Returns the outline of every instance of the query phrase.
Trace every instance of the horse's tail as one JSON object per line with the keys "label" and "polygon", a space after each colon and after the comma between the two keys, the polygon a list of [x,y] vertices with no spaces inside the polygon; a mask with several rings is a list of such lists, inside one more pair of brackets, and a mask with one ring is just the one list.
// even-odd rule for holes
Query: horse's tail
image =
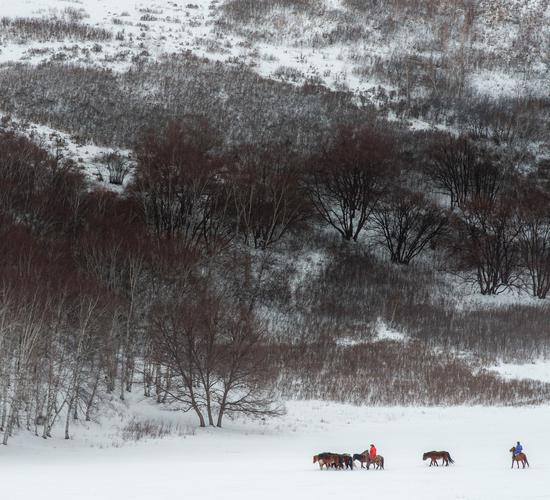
{"label": "horse's tail", "polygon": [[525,461],[528,467],[530,467],[530,465],[527,459],[527,456],[524,454]]}
{"label": "horse's tail", "polygon": [[384,458],[385,457],[381,456],[381,468],[384,469]]}
{"label": "horse's tail", "polygon": [[450,453],[447,453],[448,459],[451,464],[455,463],[454,462],[454,461],[451,457]]}

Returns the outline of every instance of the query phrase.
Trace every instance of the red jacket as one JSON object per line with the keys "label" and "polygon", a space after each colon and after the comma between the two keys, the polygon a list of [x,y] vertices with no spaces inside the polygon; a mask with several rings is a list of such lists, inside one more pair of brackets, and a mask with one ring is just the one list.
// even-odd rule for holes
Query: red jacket
{"label": "red jacket", "polygon": [[377,452],[376,447],[372,446],[369,451],[369,456],[371,460],[374,460],[375,456],[376,458]]}

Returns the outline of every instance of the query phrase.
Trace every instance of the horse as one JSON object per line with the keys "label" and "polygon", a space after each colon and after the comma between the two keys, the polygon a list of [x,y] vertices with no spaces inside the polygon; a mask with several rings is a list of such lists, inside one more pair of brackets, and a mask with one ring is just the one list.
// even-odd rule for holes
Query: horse
{"label": "horse", "polygon": [[372,464],[373,465],[374,465],[377,470],[379,469],[384,470],[384,457],[380,455],[376,455],[373,460],[369,458],[369,463],[368,461],[367,468]]}
{"label": "horse", "polygon": [[357,453],[353,455],[353,459],[354,461],[356,460],[360,462],[361,464],[361,468],[365,468],[364,464],[369,462],[368,454],[357,454]]}
{"label": "horse", "polygon": [[359,454],[353,454],[353,460],[358,460],[361,464],[361,468],[364,468],[364,464],[366,464],[367,471],[371,465],[374,465],[376,469],[384,469],[384,457],[380,455],[376,455],[372,460],[367,449],[363,453]]}
{"label": "horse", "polygon": [[432,465],[439,466],[437,460],[440,459],[442,460],[442,465],[448,466],[450,461],[451,465],[454,461],[451,457],[449,452],[445,451],[431,451],[423,454],[423,461],[430,459],[430,468]]}
{"label": "horse", "polygon": [[349,469],[353,470],[353,460],[350,454],[340,454],[339,457],[339,467],[337,468],[344,469]]}
{"label": "horse", "polygon": [[530,466],[526,456],[525,453],[522,452],[516,455],[515,451],[515,447],[513,447],[509,450],[512,454],[512,469],[515,461],[517,463],[517,467],[519,470],[519,465],[521,461],[523,467],[524,469],[526,464],[529,468]]}
{"label": "horse", "polygon": [[330,467],[335,468],[339,467],[340,463],[340,455],[330,452],[324,452],[313,456],[313,463],[319,463],[320,469],[322,469],[324,465],[326,470]]}

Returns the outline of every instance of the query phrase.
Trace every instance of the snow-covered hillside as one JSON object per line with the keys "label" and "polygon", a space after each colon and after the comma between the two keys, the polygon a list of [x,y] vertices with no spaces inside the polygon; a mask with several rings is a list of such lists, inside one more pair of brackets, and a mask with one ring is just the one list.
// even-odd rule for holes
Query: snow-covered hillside
{"label": "snow-covered hillside", "polygon": [[[242,0],[153,1],[123,0],[114,3],[108,0],[24,0],[13,2],[2,0],[0,7],[0,64],[5,70],[13,64],[72,64],[120,73],[174,54],[185,54],[223,63],[229,67],[245,67],[266,78],[298,85],[309,83],[352,94],[358,107],[376,106],[388,120],[401,120],[413,130],[447,130],[455,132],[466,125],[453,123],[464,105],[451,101],[468,97],[479,99],[482,107],[486,98],[519,99],[545,97],[548,93],[549,71],[544,39],[550,35],[550,7],[542,0],[490,2],[486,0],[451,2],[416,0],[393,0],[382,7],[376,2],[358,2],[354,0],[264,0],[257,2]],[[85,151],[76,151],[81,145],[71,137],[72,128],[55,123],[52,133],[67,134],[65,154],[83,163],[91,177],[98,177],[98,163]],[[535,156],[546,158],[545,138],[536,133],[527,138]],[[143,93],[145,100],[150,99],[147,88],[133,91]],[[481,107],[480,113],[482,122],[488,111]],[[30,124],[36,128],[53,123]]]}
{"label": "snow-covered hillside", "polygon": [[[378,95],[377,85],[383,87],[386,92],[397,91],[397,81],[406,78],[419,65],[433,72],[433,86],[446,66],[455,64],[454,71],[463,71],[473,63],[474,70],[463,74],[467,87],[477,92],[494,96],[545,95],[548,90],[547,81],[548,71],[544,49],[539,44],[548,34],[549,6],[542,0],[490,2],[458,2],[452,6],[443,2],[391,1],[386,10],[377,8],[376,2],[355,2],[351,0],[279,1],[251,3],[244,0],[146,1],[140,0],[122,0],[114,3],[108,0],[24,0],[13,2],[2,0],[1,15],[6,18],[23,18],[64,19],[107,30],[112,34],[111,40],[83,41],[74,36],[55,33],[38,36],[5,27],[0,30],[0,62],[71,61],[122,70],[139,60],[153,59],[162,54],[189,51],[199,56],[231,63],[244,63],[265,76],[301,84],[308,79],[336,89],[348,89],[370,98]],[[411,79],[407,84],[411,89],[419,83]],[[523,68],[517,65],[520,56]]]}

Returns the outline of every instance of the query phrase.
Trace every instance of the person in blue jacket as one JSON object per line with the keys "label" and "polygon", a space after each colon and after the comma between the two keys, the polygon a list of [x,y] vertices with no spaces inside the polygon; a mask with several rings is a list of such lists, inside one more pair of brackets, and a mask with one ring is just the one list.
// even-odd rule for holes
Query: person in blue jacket
{"label": "person in blue jacket", "polygon": [[514,455],[516,456],[523,452],[523,447],[519,441],[518,441],[515,447],[515,450]]}

